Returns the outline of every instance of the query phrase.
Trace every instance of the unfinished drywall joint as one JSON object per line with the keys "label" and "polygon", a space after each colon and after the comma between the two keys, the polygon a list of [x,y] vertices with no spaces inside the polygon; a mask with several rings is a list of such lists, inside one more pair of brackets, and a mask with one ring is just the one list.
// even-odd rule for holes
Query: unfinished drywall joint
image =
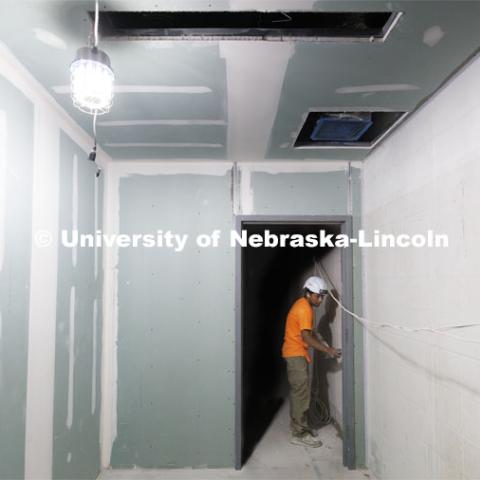
{"label": "unfinished drywall joint", "polygon": [[[53,416],[55,355],[55,332],[58,253],[56,242],[49,248],[42,248],[32,243],[30,299],[29,340],[26,424],[25,478],[51,478],[52,472]],[[57,117],[44,106],[35,108],[34,137],[33,191],[32,204],[32,232],[42,230],[50,232],[55,240],[58,235],[58,208],[59,128]]]}
{"label": "unfinished drywall joint", "polygon": [[423,37],[423,42],[427,45],[432,48],[436,46],[444,37],[445,33],[441,27],[437,25],[434,25],[425,30]]}
{"label": "unfinished drywall joint", "polygon": [[249,167],[242,164],[240,168],[241,172],[240,192],[239,192],[241,199],[242,213],[246,215],[254,213],[253,204],[253,191],[251,187],[251,171]]}
{"label": "unfinished drywall joint", "polygon": [[[95,177],[94,204],[94,225],[95,233],[99,229],[98,218],[99,214],[98,210],[99,208],[99,177]],[[94,252],[94,263],[95,281],[98,277],[98,259],[99,247],[95,245]]]}
{"label": "unfinished drywall joint", "polygon": [[240,192],[241,178],[241,173],[238,166],[238,163],[234,160],[232,168],[232,173],[231,177],[232,181],[232,185],[231,189],[232,193],[232,199],[233,211],[234,215],[239,215],[242,211],[242,201]]}
{"label": "unfinished drywall joint", "polygon": [[418,90],[420,87],[416,85],[406,84],[378,84],[376,85],[371,85],[349,86],[340,87],[335,90],[335,94],[357,94],[361,93],[366,94],[370,94],[382,92],[394,92],[407,91]]}
{"label": "unfinished drywall joint", "polygon": [[93,307],[93,325],[92,332],[93,330],[92,346],[92,371],[91,410],[91,414],[94,415],[96,407],[96,399],[97,377],[97,336],[98,330],[97,326],[98,320],[98,309],[97,300],[95,297]]}
{"label": "unfinished drywall joint", "polygon": [[68,396],[68,406],[66,424],[67,428],[71,429],[73,422],[74,394],[73,390],[74,386],[74,374],[75,352],[75,286],[72,286],[70,292],[70,300],[69,323],[69,351]]}
{"label": "unfinished drywall joint", "polygon": [[7,192],[6,188],[7,178],[7,133],[6,112],[2,110],[0,112],[0,227],[0,272],[3,268],[5,246],[6,222],[6,202]]}
{"label": "unfinished drywall joint", "polygon": [[[72,231],[78,231],[78,168],[78,155],[74,154],[73,160],[72,195]],[[78,251],[76,244],[72,249],[72,263],[73,267],[77,267]]]}
{"label": "unfinished drywall joint", "polygon": [[[118,304],[117,284],[118,280],[118,249],[115,245],[105,251],[103,257],[104,275],[103,306],[104,316],[102,338],[101,407],[101,425],[100,430],[101,462],[102,468],[108,468],[110,464],[111,451],[113,443],[116,437],[117,379],[117,361],[116,354],[117,332]],[[106,235],[118,234],[119,230],[119,178],[118,169],[110,163],[105,172],[106,181],[103,223],[103,230]]]}
{"label": "unfinished drywall joint", "polygon": [[[269,147],[269,139],[278,107],[283,78],[289,62],[294,53],[295,48],[293,43],[241,41],[237,42],[220,42],[220,56],[226,59],[227,100],[228,124],[227,136],[228,158],[240,161],[251,161],[255,159],[264,159]],[[245,98],[255,98],[255,101],[244,101]],[[269,68],[264,68],[265,64],[269,64]]]}

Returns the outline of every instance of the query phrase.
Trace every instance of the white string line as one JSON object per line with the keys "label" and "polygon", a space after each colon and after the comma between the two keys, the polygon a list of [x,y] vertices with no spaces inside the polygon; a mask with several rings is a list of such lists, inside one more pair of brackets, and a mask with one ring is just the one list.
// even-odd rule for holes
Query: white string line
{"label": "white string line", "polygon": [[[458,324],[450,325],[437,328],[423,327],[412,328],[386,323],[382,323],[374,322],[360,316],[349,310],[335,297],[330,289],[328,292],[330,296],[342,310],[346,312],[365,326],[372,326],[378,328],[389,328],[402,331],[409,333],[415,333],[422,332],[439,334],[462,341],[471,343],[480,344],[480,340],[470,339],[447,333],[446,330],[459,329],[474,327],[479,327],[480,323]],[[332,289],[336,290],[335,286],[320,261],[316,262],[314,260],[315,268],[319,267],[322,273],[325,277],[332,288]]]}

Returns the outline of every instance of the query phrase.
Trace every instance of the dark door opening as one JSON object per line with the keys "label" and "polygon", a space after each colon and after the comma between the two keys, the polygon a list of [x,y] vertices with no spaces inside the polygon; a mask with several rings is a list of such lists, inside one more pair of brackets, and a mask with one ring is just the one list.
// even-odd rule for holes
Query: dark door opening
{"label": "dark door opening", "polygon": [[[241,269],[241,287],[240,300],[241,304],[240,401],[240,441],[240,466],[237,458],[237,469],[245,463],[268,428],[280,407],[288,395],[285,366],[281,354],[286,316],[293,302],[301,296],[303,283],[308,276],[315,274],[315,261],[320,259],[330,250],[326,248],[260,247],[256,248],[248,246],[241,249],[240,257]],[[240,229],[247,231],[249,236],[255,234],[264,235],[265,229],[276,235],[300,233],[303,237],[308,234],[318,234],[319,230],[324,230],[328,233],[337,234],[341,233],[341,224],[335,223],[253,222],[243,221]]]}

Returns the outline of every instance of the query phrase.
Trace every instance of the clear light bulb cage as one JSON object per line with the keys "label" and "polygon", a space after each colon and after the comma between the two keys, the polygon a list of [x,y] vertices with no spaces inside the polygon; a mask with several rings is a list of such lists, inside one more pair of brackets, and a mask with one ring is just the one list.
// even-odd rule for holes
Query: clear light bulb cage
{"label": "clear light bulb cage", "polygon": [[110,61],[107,54],[97,48],[82,47],[77,52],[76,58],[72,63],[70,68],[71,78],[71,93],[74,106],[83,112],[90,114],[105,114],[110,110],[113,100],[113,94],[114,74],[110,66]]}

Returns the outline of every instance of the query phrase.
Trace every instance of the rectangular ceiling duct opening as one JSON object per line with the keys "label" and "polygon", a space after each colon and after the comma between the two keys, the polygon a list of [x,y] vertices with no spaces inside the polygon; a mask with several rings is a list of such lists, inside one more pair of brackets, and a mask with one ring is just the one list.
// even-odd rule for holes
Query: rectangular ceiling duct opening
{"label": "rectangular ceiling duct opening", "polygon": [[220,40],[265,40],[286,41],[290,40],[335,41],[341,39],[359,41],[384,41],[402,13],[382,12],[332,12],[298,11],[272,11],[266,12],[252,11],[138,11],[100,11],[100,34],[105,38],[113,39],[190,40]]}
{"label": "rectangular ceiling duct opening", "polygon": [[399,124],[402,119],[406,116],[407,112],[377,111],[316,111],[309,112],[297,138],[294,145],[295,148],[339,148],[343,147],[372,148],[384,137]]}

